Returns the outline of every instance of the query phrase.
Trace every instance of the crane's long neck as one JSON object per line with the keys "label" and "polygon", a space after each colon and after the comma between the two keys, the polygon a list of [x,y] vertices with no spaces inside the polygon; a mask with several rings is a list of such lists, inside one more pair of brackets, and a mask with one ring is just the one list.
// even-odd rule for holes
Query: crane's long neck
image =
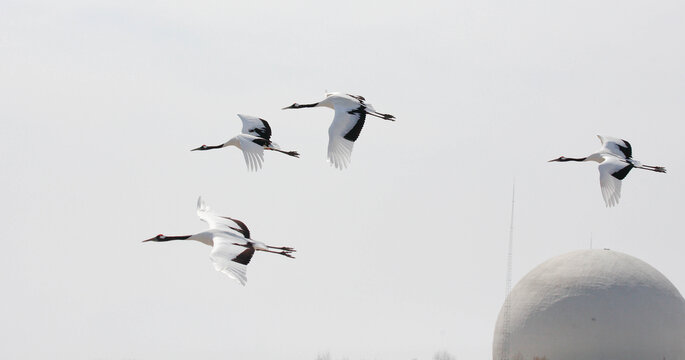
{"label": "crane's long neck", "polygon": [[580,158],[571,158],[563,157],[563,156],[553,161],[565,162],[572,161],[578,162],[593,161],[598,163],[602,163],[605,159],[606,154],[605,154],[598,152],[590,155],[586,157]]}
{"label": "crane's long neck", "polygon": [[210,146],[206,146],[206,148],[202,150],[206,150],[215,149],[221,148],[227,146],[224,144],[219,144],[221,145]]}
{"label": "crane's long neck", "polygon": [[185,240],[189,239],[192,235],[185,235],[181,236],[170,236],[158,237],[150,240],[153,241],[158,242],[162,242],[176,240]]}
{"label": "crane's long neck", "polygon": [[294,103],[293,108],[309,108],[319,106],[319,103],[313,103],[311,104],[295,104]]}
{"label": "crane's long neck", "polygon": [[221,148],[226,146],[226,144],[221,144],[219,145],[211,146],[203,145],[197,148],[190,150],[193,151],[201,151],[215,149]]}
{"label": "crane's long neck", "polygon": [[321,105],[321,102],[317,102],[319,103],[305,104],[301,104],[295,103],[287,107],[283,108],[283,110],[288,109],[294,109],[307,108],[316,107]]}

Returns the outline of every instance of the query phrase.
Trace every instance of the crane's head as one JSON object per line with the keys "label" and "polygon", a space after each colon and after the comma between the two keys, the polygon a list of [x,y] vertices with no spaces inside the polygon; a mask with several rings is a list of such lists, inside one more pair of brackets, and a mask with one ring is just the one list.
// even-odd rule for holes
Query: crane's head
{"label": "crane's head", "polygon": [[191,149],[191,151],[202,150],[208,150],[209,148],[208,146],[203,144],[203,145],[197,148],[193,149]]}
{"label": "crane's head", "polygon": [[560,162],[569,161],[563,156],[561,156],[558,158],[547,161],[550,162]]}
{"label": "crane's head", "polygon": [[161,234],[156,235],[156,236],[146,240],[143,240],[143,242],[153,241],[158,242],[162,241],[166,241],[166,236],[162,234]]}

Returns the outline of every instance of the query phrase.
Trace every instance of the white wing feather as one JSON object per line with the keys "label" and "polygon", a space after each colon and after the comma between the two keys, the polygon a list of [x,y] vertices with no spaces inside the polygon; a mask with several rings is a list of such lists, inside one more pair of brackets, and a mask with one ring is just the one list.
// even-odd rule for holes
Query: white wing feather
{"label": "white wing feather", "polygon": [[245,160],[248,170],[252,171],[256,171],[261,169],[264,158],[264,148],[260,145],[253,142],[252,140],[258,138],[258,137],[246,134],[241,134],[237,136],[237,137],[240,142],[241,147]]}
{"label": "white wing feather", "polygon": [[230,220],[222,218],[222,217],[212,212],[201,197],[199,197],[197,203],[197,214],[200,219],[208,224],[210,229],[230,230],[229,225],[233,224]]}
{"label": "white wing feather", "polygon": [[611,174],[621,170],[629,164],[613,156],[605,156],[605,161],[599,164],[598,168],[600,173],[600,186],[605,203],[608,208],[618,204],[621,194],[621,185],[622,181],[611,175]]}
{"label": "white wing feather", "polygon": [[247,281],[246,271],[248,266],[231,260],[247,249],[244,247],[233,244],[236,243],[246,243],[246,241],[237,237],[219,235],[215,235],[213,239],[213,247],[210,255],[210,259],[213,263],[216,270],[225,274],[229,277],[239,282],[240,284],[245,285]]}
{"label": "white wing feather", "polygon": [[248,248],[234,244],[238,244],[245,245],[251,242],[242,236],[232,231],[231,226],[237,226],[234,222],[212,212],[200,196],[197,203],[197,211],[198,217],[209,225],[212,236],[212,249],[210,253],[210,258],[216,270],[225,274],[243,285],[248,281],[246,275],[247,265],[231,261]]}
{"label": "white wing feather", "polygon": [[329,128],[328,161],[337,168],[342,170],[350,164],[354,142],[343,138],[355,125],[359,119],[359,114],[355,113],[351,114],[347,112],[355,108],[344,108],[336,106],[334,119]]}
{"label": "white wing feather", "polygon": [[[209,225],[210,230],[217,230],[223,233],[227,233],[227,236],[233,236],[240,240],[241,236],[234,233],[234,230],[230,227],[234,227],[237,225],[231,220],[226,218],[219,215],[215,213],[209,208],[201,197],[199,197],[197,203],[197,214],[200,219],[205,222]],[[216,233],[216,231],[212,231],[212,233]]]}
{"label": "white wing feather", "polygon": [[[260,129],[266,129],[260,118],[253,116],[248,115],[238,114],[238,116],[241,120],[243,125],[242,130],[241,130],[243,134],[257,135],[257,133],[253,129],[257,128]],[[251,133],[250,130],[253,130]]]}

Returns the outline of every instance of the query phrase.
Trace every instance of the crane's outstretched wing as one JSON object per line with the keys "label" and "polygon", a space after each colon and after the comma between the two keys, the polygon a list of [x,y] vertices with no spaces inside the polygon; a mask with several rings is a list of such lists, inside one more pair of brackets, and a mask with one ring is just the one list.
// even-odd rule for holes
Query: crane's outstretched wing
{"label": "crane's outstretched wing", "polygon": [[238,115],[243,124],[242,133],[252,135],[266,139],[266,140],[270,140],[272,133],[271,127],[267,121],[263,119],[254,116],[239,114]]}
{"label": "crane's outstretched wing", "polygon": [[207,206],[202,197],[199,197],[197,203],[197,214],[200,219],[208,224],[210,229],[216,229],[224,231],[229,231],[232,229],[233,223],[230,219],[219,215],[211,211],[211,209]]}
{"label": "crane's outstretched wing", "polygon": [[236,137],[238,137],[248,170],[253,171],[259,170],[262,166],[264,150],[264,146],[267,146],[270,142],[263,138],[247,134],[241,134]]}
{"label": "crane's outstretched wing", "polygon": [[221,272],[243,285],[248,281],[246,276],[247,266],[255,252],[255,250],[249,242],[231,236],[215,235],[213,238],[214,245],[210,254],[210,259],[213,263],[216,270]]}
{"label": "crane's outstretched wing", "polygon": [[328,160],[335,167],[342,170],[350,164],[354,142],[357,140],[364,125],[366,116],[365,106],[361,105],[356,108],[349,108],[341,107],[335,109],[335,116],[333,121],[329,128]]}
{"label": "crane's outstretched wing", "polygon": [[606,136],[597,135],[603,145],[602,150],[606,151],[617,156],[621,158],[628,159],[632,158],[632,147],[628,141],[620,139]]}
{"label": "crane's outstretched wing", "polygon": [[611,207],[617,205],[619,201],[621,193],[621,181],[626,177],[628,173],[633,167],[633,165],[613,156],[605,156],[605,161],[599,164],[600,180],[600,186],[605,203],[607,207]]}

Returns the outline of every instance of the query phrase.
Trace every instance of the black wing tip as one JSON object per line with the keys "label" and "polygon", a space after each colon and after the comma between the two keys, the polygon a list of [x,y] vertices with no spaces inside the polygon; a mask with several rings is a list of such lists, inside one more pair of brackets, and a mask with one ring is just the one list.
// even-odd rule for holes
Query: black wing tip
{"label": "black wing tip", "polygon": [[619,180],[623,180],[634,167],[634,165],[630,164],[629,164],[623,168],[622,169],[611,174],[613,177]]}
{"label": "black wing tip", "polygon": [[358,114],[358,119],[354,126],[342,137],[345,139],[354,142],[358,139],[364,125],[367,113],[364,110],[363,106],[355,110],[350,111],[347,113],[354,114]]}
{"label": "black wing tip", "polygon": [[221,216],[221,217],[232,221],[236,223],[239,227],[240,228],[236,228],[230,226],[228,227],[242,234],[246,239],[250,239],[250,231],[248,227],[247,227],[245,223],[237,219],[231,218],[232,217]]}
{"label": "black wing tip", "polygon": [[359,95],[347,94],[349,96],[356,99],[362,103],[364,103],[366,100],[363,96]]}
{"label": "black wing tip", "polygon": [[247,265],[250,263],[251,259],[255,252],[255,249],[252,247],[249,247],[234,258],[230,260],[243,265]]}

